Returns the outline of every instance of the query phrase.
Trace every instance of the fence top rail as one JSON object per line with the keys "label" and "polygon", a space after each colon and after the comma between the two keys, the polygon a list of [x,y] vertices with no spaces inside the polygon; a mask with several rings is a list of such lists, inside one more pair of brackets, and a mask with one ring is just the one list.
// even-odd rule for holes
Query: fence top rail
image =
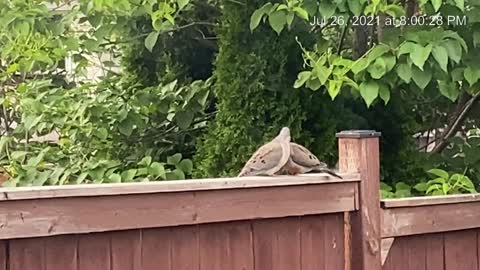
{"label": "fence top rail", "polygon": [[182,192],[233,189],[254,188],[320,184],[348,182],[356,182],[361,180],[359,174],[339,174],[343,179],[336,178],[324,173],[317,174],[306,174],[291,176],[257,177],[259,176],[236,178],[220,178],[202,179],[148,182],[136,183],[100,184],[71,185],[30,187],[0,188],[0,201],[5,201],[35,199],[48,198],[74,197],[138,194]]}
{"label": "fence top rail", "polygon": [[390,199],[385,199],[381,200],[381,204],[382,208],[392,208],[405,207],[426,206],[431,205],[450,204],[470,202],[475,202],[480,201],[480,193],[473,194],[469,194],[447,195],[437,196],[415,197],[406,198]]}

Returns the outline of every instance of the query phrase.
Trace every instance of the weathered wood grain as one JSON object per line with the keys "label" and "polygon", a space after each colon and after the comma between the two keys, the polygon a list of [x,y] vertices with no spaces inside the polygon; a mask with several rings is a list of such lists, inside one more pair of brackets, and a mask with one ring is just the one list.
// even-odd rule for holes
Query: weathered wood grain
{"label": "weathered wood grain", "polygon": [[363,270],[380,269],[381,265],[380,239],[380,206],[379,202],[380,198],[379,191],[380,171],[379,148],[379,133],[372,131],[346,131],[337,134],[339,151],[339,171],[343,173],[360,173],[361,180],[359,183],[358,196],[359,210],[351,213],[352,235],[352,260],[356,263],[351,265],[353,270]]}
{"label": "weathered wood grain", "polygon": [[78,270],[88,270],[97,269],[102,270],[107,269],[111,269],[111,246],[110,237],[108,233],[96,233],[94,234],[90,234],[80,235],[78,241]]}
{"label": "weathered wood grain", "polygon": [[480,202],[480,192],[475,194],[460,194],[440,196],[433,196],[415,197],[407,198],[385,199],[381,199],[381,204],[382,208],[412,207],[419,206],[423,206],[445,204],[450,204],[470,202]]}
{"label": "weathered wood grain", "polygon": [[46,270],[77,270],[78,260],[77,261],[78,247],[78,235],[62,235],[60,236],[55,236],[44,238],[35,238],[38,239],[44,239],[45,243],[45,252]]}
{"label": "weathered wood grain", "polygon": [[0,239],[35,237],[74,233],[84,233],[171,226],[197,224],[228,221],[293,216],[350,211],[355,209],[355,182],[343,182],[314,185],[282,186],[190,192],[181,192],[154,194],[139,194],[112,196],[82,197],[6,201],[0,202]]}
{"label": "weathered wood grain", "polygon": [[324,173],[310,173],[293,176],[286,176],[264,177],[256,176],[237,178],[198,179],[190,180],[162,181],[137,183],[99,184],[77,185],[51,186],[25,187],[5,188],[0,188],[0,201],[25,200],[29,199],[52,198],[97,196],[118,195],[138,194],[161,193],[214,190],[272,187],[329,183],[336,183],[355,182],[360,181],[359,175],[355,173],[345,174],[338,174],[344,178],[340,179]]}
{"label": "weathered wood grain", "polygon": [[12,270],[22,270],[29,269],[42,270],[46,270],[45,251],[45,239],[41,238],[32,238],[28,239],[17,239],[9,241],[9,252],[8,265],[7,269]]}
{"label": "weathered wood grain", "polygon": [[445,270],[478,269],[477,246],[477,234],[476,230],[463,230],[465,231],[451,232],[444,235],[445,259]]}
{"label": "weathered wood grain", "polygon": [[382,210],[382,238],[420,234],[451,231],[478,228],[480,227],[480,202],[467,202],[463,203],[445,204],[410,207],[387,208]]}

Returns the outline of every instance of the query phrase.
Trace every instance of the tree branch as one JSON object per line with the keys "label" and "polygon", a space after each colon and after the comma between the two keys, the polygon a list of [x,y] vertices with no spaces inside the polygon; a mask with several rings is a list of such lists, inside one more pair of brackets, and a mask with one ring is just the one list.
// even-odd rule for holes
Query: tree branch
{"label": "tree branch", "polygon": [[450,123],[444,131],[439,138],[440,138],[440,142],[433,148],[432,152],[438,153],[444,150],[448,145],[448,139],[454,136],[461,127],[461,125],[464,121],[468,113],[472,109],[473,105],[480,95],[480,91],[467,100],[463,106],[459,106]]}

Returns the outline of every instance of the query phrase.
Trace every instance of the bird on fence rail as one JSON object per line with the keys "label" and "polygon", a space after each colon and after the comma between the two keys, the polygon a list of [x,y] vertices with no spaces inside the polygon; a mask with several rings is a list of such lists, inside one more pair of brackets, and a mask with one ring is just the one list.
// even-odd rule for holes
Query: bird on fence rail
{"label": "bird on fence rail", "polygon": [[286,164],[282,168],[278,174],[286,174],[293,175],[316,171],[317,172],[323,172],[342,179],[343,178],[328,168],[327,164],[321,161],[312,153],[305,147],[299,144],[291,142],[290,145],[291,150],[290,157]]}
{"label": "bird on fence rail", "polygon": [[249,176],[264,175],[270,176],[278,174],[281,168],[286,164],[290,157],[290,141],[291,139],[289,127],[283,127],[278,135],[271,141],[263,145],[257,149],[246,163],[237,177]]}

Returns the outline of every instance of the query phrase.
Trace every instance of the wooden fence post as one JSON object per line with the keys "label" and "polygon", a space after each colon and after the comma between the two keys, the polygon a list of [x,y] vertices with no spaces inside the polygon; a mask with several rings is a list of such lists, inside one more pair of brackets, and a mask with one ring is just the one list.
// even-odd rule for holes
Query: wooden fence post
{"label": "wooden fence post", "polygon": [[361,178],[358,193],[359,210],[352,213],[350,217],[351,227],[351,260],[348,264],[354,270],[381,270],[381,250],[380,243],[381,239],[380,230],[380,193],[379,195],[380,181],[379,141],[380,133],[372,130],[350,130],[337,133],[339,152],[339,171],[342,173],[359,173]]}

